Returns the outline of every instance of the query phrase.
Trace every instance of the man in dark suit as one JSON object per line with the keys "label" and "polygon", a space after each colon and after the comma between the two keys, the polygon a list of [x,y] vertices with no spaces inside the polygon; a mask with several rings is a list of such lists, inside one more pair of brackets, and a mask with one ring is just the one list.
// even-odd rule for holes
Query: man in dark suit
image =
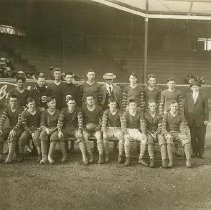
{"label": "man in dark suit", "polygon": [[115,99],[117,103],[117,107],[120,108],[121,106],[121,102],[122,92],[120,87],[115,84],[113,84],[113,81],[116,77],[116,75],[112,73],[107,73],[103,75],[103,79],[105,80],[105,84],[102,85],[101,90],[102,94],[102,98],[101,105],[102,105],[104,110],[109,108],[108,107],[109,98],[115,98]]}
{"label": "man in dark suit", "polygon": [[184,113],[190,129],[191,135],[191,145],[192,143],[193,156],[196,157],[203,158],[204,156],[204,146],[205,142],[206,126],[208,123],[209,118],[208,101],[207,97],[202,93],[200,91],[200,83],[196,81],[193,81],[190,85],[190,87],[192,91],[188,93],[187,94],[185,100]]}

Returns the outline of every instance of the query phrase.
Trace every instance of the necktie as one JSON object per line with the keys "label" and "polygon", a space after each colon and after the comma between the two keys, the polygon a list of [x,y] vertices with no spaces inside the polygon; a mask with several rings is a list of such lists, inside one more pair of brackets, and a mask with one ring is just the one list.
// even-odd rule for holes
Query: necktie
{"label": "necktie", "polygon": [[109,85],[109,90],[111,96],[112,91],[112,87],[110,86]]}

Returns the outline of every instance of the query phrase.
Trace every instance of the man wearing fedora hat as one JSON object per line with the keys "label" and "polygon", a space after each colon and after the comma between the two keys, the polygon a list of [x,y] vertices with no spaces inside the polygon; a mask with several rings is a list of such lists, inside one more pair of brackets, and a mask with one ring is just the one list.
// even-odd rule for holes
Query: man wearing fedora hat
{"label": "man wearing fedora hat", "polygon": [[105,83],[106,84],[102,85],[101,91],[102,89],[102,98],[101,105],[102,105],[104,110],[108,108],[108,104],[109,98],[116,98],[114,99],[118,102],[117,103],[118,108],[120,108],[122,92],[120,87],[115,84],[113,84],[114,79],[116,79],[116,75],[113,73],[105,73],[103,76],[104,81],[105,79]]}
{"label": "man wearing fedora hat", "polygon": [[205,140],[206,126],[208,123],[209,119],[208,100],[206,96],[200,91],[200,85],[201,87],[200,81],[193,81],[190,85],[191,91],[187,93],[185,98],[184,113],[188,123],[190,129],[191,137],[191,143],[193,152],[193,156],[196,157],[203,158],[204,156],[204,148]]}

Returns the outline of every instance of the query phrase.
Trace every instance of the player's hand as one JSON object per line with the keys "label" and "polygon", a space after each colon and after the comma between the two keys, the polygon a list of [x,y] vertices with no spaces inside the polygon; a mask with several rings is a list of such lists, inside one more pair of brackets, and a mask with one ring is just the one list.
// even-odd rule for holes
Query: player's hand
{"label": "player's hand", "polygon": [[209,122],[208,121],[204,121],[204,125],[208,125]]}
{"label": "player's hand", "polygon": [[63,136],[63,134],[60,130],[58,133],[58,137],[60,140]]}
{"label": "player's hand", "polygon": [[12,129],[10,132],[10,136],[13,138],[16,134],[16,131]]}

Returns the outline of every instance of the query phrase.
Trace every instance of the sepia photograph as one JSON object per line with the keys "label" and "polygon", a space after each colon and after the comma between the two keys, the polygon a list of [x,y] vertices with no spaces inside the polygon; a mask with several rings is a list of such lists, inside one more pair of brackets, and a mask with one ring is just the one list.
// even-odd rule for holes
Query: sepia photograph
{"label": "sepia photograph", "polygon": [[211,56],[211,0],[0,0],[0,192],[0,210],[211,210]]}

